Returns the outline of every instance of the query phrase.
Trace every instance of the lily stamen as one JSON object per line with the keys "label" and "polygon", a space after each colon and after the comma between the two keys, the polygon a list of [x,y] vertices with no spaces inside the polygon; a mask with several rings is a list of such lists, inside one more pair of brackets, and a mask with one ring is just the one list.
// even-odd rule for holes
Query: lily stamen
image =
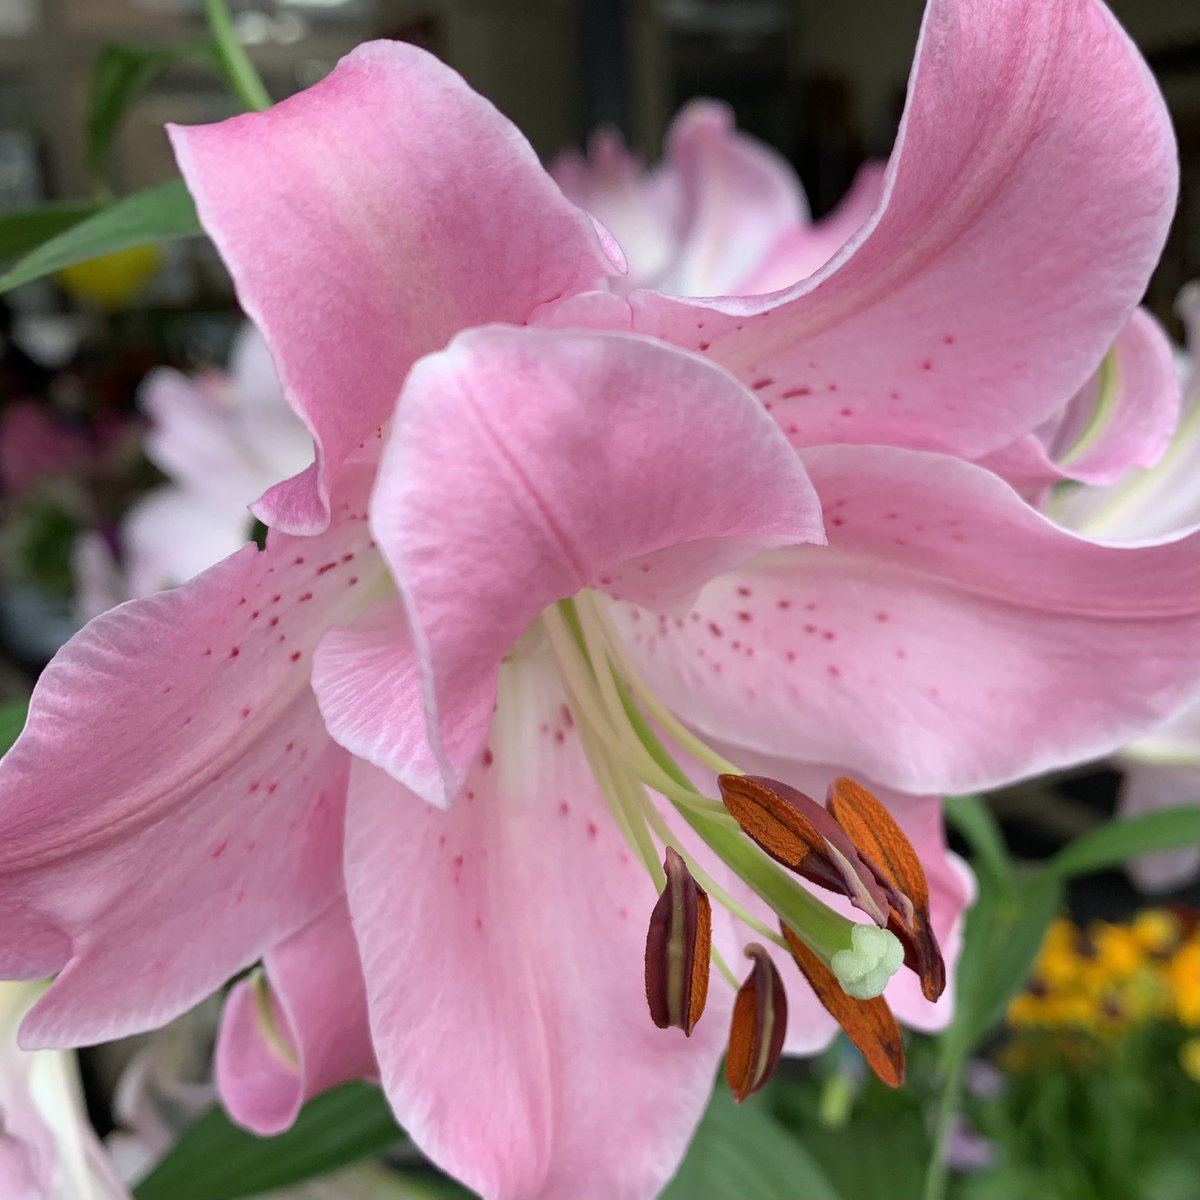
{"label": "lily stamen", "polygon": [[[851,1004],[876,999],[903,959],[933,985],[932,956],[924,941],[928,926],[915,913],[927,914],[927,892],[902,847],[889,855],[884,848],[906,842],[890,818],[879,839],[869,833],[874,812],[846,780],[836,796],[846,822],[786,784],[750,777],[683,726],[629,663],[599,597],[584,592],[545,611],[541,620],[565,683],[586,754],[618,829],[661,893],[647,945],[647,994],[656,1023],[668,1012],[665,979],[676,977],[654,967],[652,947],[675,943],[656,936],[665,899],[679,890],[659,862],[655,841],[665,849],[668,864],[740,922],[768,942],[790,950],[792,938],[802,941],[824,984],[827,978]],[[760,920],[712,877],[668,824],[650,793],[662,795],[695,836],[781,918],[784,936]],[[665,745],[658,730],[693,758],[720,772],[723,805],[702,794]],[[776,862],[827,889],[850,897],[875,923],[865,928],[840,915],[776,866]],[[794,828],[771,835],[745,819],[753,806],[731,804],[731,796],[744,794],[775,804]],[[740,986],[708,938],[704,949],[735,989]],[[666,1020],[689,1030],[694,1021]],[[908,896],[912,879],[917,902]],[[692,954],[702,949],[690,941]]]}

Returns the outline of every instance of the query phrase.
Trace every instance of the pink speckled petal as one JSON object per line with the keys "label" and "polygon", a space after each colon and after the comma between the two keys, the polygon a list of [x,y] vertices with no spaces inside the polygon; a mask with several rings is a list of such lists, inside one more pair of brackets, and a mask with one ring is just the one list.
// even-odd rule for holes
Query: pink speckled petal
{"label": "pink speckled petal", "polygon": [[328,738],[309,686],[311,651],[326,623],[353,617],[370,576],[382,572],[365,523],[366,474],[348,483],[329,532],[312,540],[273,535],[265,552],[249,546],[176,590],[124,605],[92,622],[57,655],[35,688],[28,724],[14,748],[0,761],[0,910],[0,976],[32,978],[62,972],[27,1020],[22,1034],[30,1046],[104,1041],[161,1024],[183,1011],[323,911],[341,891],[340,848],[347,755]]}
{"label": "pink speckled petal", "polygon": [[340,898],[320,917],[270,951],[264,961],[265,978],[240,980],[226,999],[216,1053],[216,1082],[223,1101],[232,1118],[258,1135],[269,1136],[290,1127],[304,1101],[345,1081],[378,1077],[370,1036],[362,968],[345,898]]}
{"label": "pink speckled petal", "polygon": [[1175,146],[1162,98],[1135,48],[1099,0],[931,0],[926,12],[905,115],[878,210],[846,248],[812,278],[772,298],[700,305],[635,291],[631,296],[636,329],[707,353],[753,385],[797,445],[871,442],[945,451],[973,459],[1001,447],[1053,416],[1085,383],[1141,298],[1174,211],[1177,177]]}
{"label": "pink speckled petal", "polygon": [[1200,535],[1128,548],[1093,543],[1061,530],[1029,508],[997,477],[959,460],[894,448],[826,447],[802,455],[824,503],[830,546],[784,550],[709,585],[686,620],[619,614],[638,660],[665,701],[708,735],[773,754],[809,761],[836,760],[848,771],[910,793],[969,791],[1110,752],[1170,716],[1195,690],[1200,671]]}
{"label": "pink speckled petal", "polygon": [[624,843],[598,793],[545,646],[504,664],[487,752],[474,764],[459,802],[448,813],[432,808],[385,774],[356,760],[352,775],[346,858],[350,906],[362,951],[373,1034],[385,1087],[401,1125],[438,1165],[490,1200],[649,1200],[669,1178],[705,1105],[728,1030],[732,991],[715,973],[707,1009],[691,1037],[652,1024],[644,993],[644,943],[656,892]]}
{"label": "pink speckled petal", "polygon": [[445,344],[457,330],[489,321],[523,322],[542,304],[586,287],[611,270],[589,219],[562,196],[516,129],[439,60],[409,44],[374,41],[354,50],[322,82],[262,113],[247,114],[213,126],[169,128],[176,154],[205,226],[234,278],[244,309],[262,330],[291,403],[313,433],[325,471],[306,475],[257,506],[264,521],[299,532],[313,532],[328,522],[328,473],[389,418],[407,370],[416,358]]}
{"label": "pink speckled petal", "polygon": [[[379,703],[355,702],[353,688],[336,678],[353,667],[355,632],[338,636],[339,652],[319,659],[315,683],[332,735],[435,804],[449,803],[481,746],[493,709],[497,665],[543,608],[590,585],[666,608],[685,606],[707,579],[771,547],[822,540],[816,501],[798,459],[750,394],[703,359],[623,334],[520,330],[493,327],[462,334],[446,352],[419,361],[406,385],[371,504],[373,528],[407,610],[413,638],[365,634],[363,671],[404,683],[367,689]],[[420,666],[425,695],[410,686],[413,653]]]}

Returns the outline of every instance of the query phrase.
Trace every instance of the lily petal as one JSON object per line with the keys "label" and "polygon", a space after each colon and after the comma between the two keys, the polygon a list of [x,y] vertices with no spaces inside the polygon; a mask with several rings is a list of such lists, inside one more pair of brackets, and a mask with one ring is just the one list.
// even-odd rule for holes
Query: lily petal
{"label": "lily petal", "polygon": [[736,130],[733,114],[727,105],[701,99],[684,107],[673,123],[667,141],[664,168],[677,181],[680,239],[675,258],[654,284],[660,291],[677,296],[714,296],[743,291],[742,285],[784,235],[808,224],[808,204],[793,169],[775,150]]}
{"label": "lily petal", "polygon": [[77,1044],[110,1039],[164,1024],[318,915],[341,892],[340,849],[347,757],[327,736],[308,683],[311,650],[325,624],[357,612],[370,565],[363,478],[348,490],[334,526],[321,538],[297,540],[274,534],[263,553],[251,545],[174,591],[123,605],[91,623],[63,649],[43,674],[34,692],[28,724],[14,748],[0,760],[0,910],[0,976],[31,978],[62,972],[26,1021],[22,1034],[29,1045]]}
{"label": "lily petal", "polygon": [[1100,485],[1114,482],[1130,468],[1152,468],[1166,453],[1179,418],[1181,390],[1172,344],[1155,318],[1138,308],[1120,334],[1100,368],[1054,421],[1005,448],[983,457],[979,464],[1000,475],[1025,494],[1033,495],[1065,479]]}
{"label": "lily petal", "polygon": [[144,596],[186,581],[235,552],[247,543],[251,521],[249,511],[234,503],[208,503],[202,498],[177,488],[165,486],[148,493],[128,512],[122,530],[127,566],[127,586],[132,596]]}
{"label": "lily petal", "polygon": [[1017,4],[980,0],[929,0],[906,110],[888,172],[882,205],[856,237],[812,278],[772,298],[701,304],[636,292],[630,296],[637,330],[706,351],[748,383],[761,382],[761,396],[797,444],[882,443],[947,451],[975,459],[1048,420],[1087,381],[1140,298],[1160,252],[1174,208],[1177,180],[1175,147],[1164,105],[1145,63],[1100,0],[1038,0]]}
{"label": "lily petal", "polygon": [[362,950],[372,1027],[384,1084],[401,1125],[433,1160],[488,1200],[647,1200],[670,1178],[707,1100],[726,1034],[733,993],[721,982],[691,1037],[652,1024],[643,989],[646,926],[658,896],[645,871],[634,862],[599,797],[575,729],[563,716],[564,696],[545,647],[505,663],[487,752],[474,764],[463,799],[447,813],[434,809],[378,770],[356,761],[352,774],[346,865],[351,910]]}
{"label": "lily petal", "polygon": [[216,1080],[224,1104],[234,1119],[255,1133],[266,1137],[290,1127],[305,1100],[350,1079],[378,1078],[366,1012],[365,984],[346,900],[342,898],[316,920],[272,950],[265,957],[265,978],[241,980],[226,1001],[216,1053]]}
{"label": "lily petal", "polygon": [[[425,694],[393,688],[391,702],[372,714],[327,704],[334,663],[320,659],[315,683],[333,734],[435,804],[449,803],[481,747],[493,709],[497,666],[541,609],[586,587],[598,587],[661,607],[686,605],[707,579],[769,548],[823,538],[815,498],[798,459],[753,398],[725,373],[694,356],[625,334],[499,329],[467,331],[447,351],[418,362],[406,384],[372,500],[372,525],[407,609],[415,649],[398,639],[390,666],[384,639],[367,650],[379,678],[407,676],[410,652],[420,663]],[[414,720],[426,725],[427,750],[415,754],[411,736]],[[377,719],[374,735],[362,726]]]}
{"label": "lily petal", "polygon": [[1133,542],[1175,534],[1200,525],[1200,404],[1200,378],[1191,384],[1180,423],[1165,454],[1152,469],[1132,471],[1109,487],[1084,487],[1056,492],[1047,505],[1047,512],[1060,524],[1089,536]]}
{"label": "lily petal", "polygon": [[825,503],[830,545],[779,552],[708,586],[688,619],[656,625],[621,616],[639,663],[662,699],[704,733],[748,748],[813,762],[832,758],[856,774],[914,794],[968,791],[1109,753],[1169,717],[1194,691],[1200,645],[1200,535],[1128,548],[1093,543],[1056,528],[992,475],[967,463],[924,453],[881,447],[825,447],[802,455]]}
{"label": "lily petal", "polygon": [[550,170],[566,195],[591,213],[611,231],[627,257],[629,274],[620,287],[654,287],[670,295],[713,296],[745,291],[745,280],[762,269],[765,257],[786,237],[808,227],[808,205],[792,167],[773,149],[736,130],[732,112],[726,104],[699,99],[685,106],[674,120],[666,140],[663,163],[650,172],[627,151],[618,134],[604,129],[590,138],[587,160],[572,152],[560,157]]}
{"label": "lily petal", "polygon": [[[247,114],[213,126],[169,128],[173,146],[204,225],[233,276],[244,309],[261,329],[278,367],[285,393],[314,436],[323,470],[274,493],[271,502],[255,510],[269,524],[312,533],[328,523],[328,473],[387,420],[412,361],[445,344],[458,329],[491,321],[525,322],[540,305],[590,286],[610,270],[590,219],[563,198],[515,127],[433,56],[404,43],[374,42],[357,48],[318,84],[262,113]],[[296,304],[298,295],[317,296],[317,304]]]}
{"label": "lily petal", "polygon": [[233,514],[231,524],[249,526],[250,516],[246,510],[265,490],[303,469],[313,458],[312,440],[304,426],[288,407],[266,344],[254,326],[247,321],[233,342],[228,376],[213,371],[194,380],[166,367],[150,372],[139,391],[139,403],[153,421],[146,439],[147,454],[177,485],[203,504]]}

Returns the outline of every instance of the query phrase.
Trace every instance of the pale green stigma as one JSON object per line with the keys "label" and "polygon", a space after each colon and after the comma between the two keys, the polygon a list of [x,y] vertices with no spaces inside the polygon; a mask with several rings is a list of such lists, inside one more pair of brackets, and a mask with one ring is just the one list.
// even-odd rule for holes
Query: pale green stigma
{"label": "pale green stigma", "polygon": [[830,966],[846,994],[858,1000],[870,1000],[882,994],[887,983],[903,962],[904,952],[901,942],[889,931],[873,925],[856,924],[851,931],[851,947],[837,952],[831,956]]}

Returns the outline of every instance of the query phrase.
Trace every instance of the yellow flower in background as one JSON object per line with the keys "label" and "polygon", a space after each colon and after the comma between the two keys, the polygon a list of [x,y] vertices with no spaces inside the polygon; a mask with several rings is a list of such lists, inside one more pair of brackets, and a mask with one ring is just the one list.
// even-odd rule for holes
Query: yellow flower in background
{"label": "yellow flower in background", "polygon": [[55,273],[55,279],[71,297],[106,312],[118,311],[128,306],[158,271],[163,261],[163,249],[155,243],[124,249],[64,268]]}
{"label": "yellow flower in background", "polygon": [[1075,980],[1078,970],[1077,944],[1080,934],[1078,927],[1069,920],[1061,918],[1054,920],[1046,932],[1033,975],[1050,989],[1067,987]]}
{"label": "yellow flower in background", "polygon": [[1147,953],[1157,955],[1169,954],[1178,946],[1182,933],[1180,922],[1174,914],[1164,909],[1146,909],[1136,915],[1131,928],[1134,937]]}
{"label": "yellow flower in background", "polygon": [[1170,960],[1165,970],[1174,997],[1176,1018],[1183,1024],[1189,1026],[1200,1026],[1200,930],[1196,930]]}
{"label": "yellow flower in background", "polygon": [[1102,990],[1129,979],[1146,966],[1146,951],[1135,935],[1131,926],[1099,923],[1089,929],[1080,952],[1085,962],[1083,970],[1085,978]]}
{"label": "yellow flower in background", "polygon": [[1151,909],[1140,912],[1130,923],[1092,922],[1085,931],[1068,919],[1058,919],[1048,928],[1027,988],[1010,1002],[1007,1021],[1017,1030],[1076,1031],[1100,1038],[1111,1038],[1154,1019],[1200,1027],[1200,926],[1185,938],[1180,920],[1167,910]]}

